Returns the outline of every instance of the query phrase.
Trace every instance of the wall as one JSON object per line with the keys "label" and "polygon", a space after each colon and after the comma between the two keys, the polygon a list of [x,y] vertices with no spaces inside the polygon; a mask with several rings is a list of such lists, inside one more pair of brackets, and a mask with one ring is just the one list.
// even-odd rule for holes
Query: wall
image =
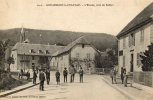
{"label": "wall", "polygon": [[[82,48],[82,45],[77,45],[74,47],[73,48],[71,51],[71,58],[74,59],[72,58],[77,58],[77,55],[79,52],[79,58],[77,59],[85,60],[83,59],[89,59],[89,58],[87,58],[87,54],[91,54],[90,55],[90,61],[89,62],[85,62],[85,61],[78,63],[82,66],[80,67],[83,67],[84,71],[88,71],[91,69],[87,68],[90,66],[91,68],[95,68],[95,66],[94,62],[96,50],[90,45],[84,45],[84,48]],[[79,69],[78,67],[77,69]]]}
{"label": "wall", "polygon": [[10,67],[11,72],[12,71],[16,71],[17,69],[17,58],[18,60],[17,56],[17,52],[16,51],[12,51],[11,53],[11,57],[15,58],[14,59],[14,64],[11,64]]}
{"label": "wall", "polygon": [[69,54],[68,53],[55,57],[53,57],[50,63],[51,69],[53,70],[57,70],[57,68],[60,72],[64,72],[63,71],[66,66],[67,70],[70,66],[69,63]]}

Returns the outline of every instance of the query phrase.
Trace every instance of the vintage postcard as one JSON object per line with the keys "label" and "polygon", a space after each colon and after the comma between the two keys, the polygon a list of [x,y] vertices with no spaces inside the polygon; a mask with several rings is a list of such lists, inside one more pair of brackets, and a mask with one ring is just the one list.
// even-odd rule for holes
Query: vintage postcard
{"label": "vintage postcard", "polygon": [[153,100],[153,0],[0,0],[0,100]]}

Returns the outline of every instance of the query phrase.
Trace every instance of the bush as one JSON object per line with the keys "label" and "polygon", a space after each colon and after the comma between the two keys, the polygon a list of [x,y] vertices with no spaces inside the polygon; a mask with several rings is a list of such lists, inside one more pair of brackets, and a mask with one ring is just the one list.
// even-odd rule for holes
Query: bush
{"label": "bush", "polygon": [[7,73],[3,73],[2,76],[2,80],[0,82],[0,89],[7,90],[9,90],[22,84],[23,84],[23,82],[19,80],[14,79],[11,75],[12,74]]}

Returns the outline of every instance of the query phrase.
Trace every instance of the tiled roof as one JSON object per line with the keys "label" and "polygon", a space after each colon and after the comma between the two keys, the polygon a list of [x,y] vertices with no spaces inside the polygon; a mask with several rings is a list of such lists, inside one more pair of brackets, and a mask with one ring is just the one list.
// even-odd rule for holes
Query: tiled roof
{"label": "tiled roof", "polygon": [[[17,54],[21,54],[21,55],[25,54],[26,55],[43,55],[50,56],[57,51],[63,48],[64,46],[49,45],[40,44],[36,44],[24,43],[16,43],[16,45],[11,49],[13,50],[17,50]],[[46,52],[47,50],[47,54]]]}
{"label": "tiled roof", "polygon": [[67,52],[72,49],[75,45],[79,44],[83,44],[87,45],[91,44],[86,40],[87,39],[83,36],[79,38],[74,41],[66,46],[62,49],[53,54],[53,56],[56,56],[64,53]]}
{"label": "tiled roof", "polygon": [[150,17],[153,17],[152,14],[153,16],[153,2],[149,5],[136,16],[132,21],[128,23],[126,27],[125,26],[117,36],[118,38],[127,34],[132,31],[133,31],[138,28],[142,27],[142,25],[144,25],[152,21],[152,18]]}

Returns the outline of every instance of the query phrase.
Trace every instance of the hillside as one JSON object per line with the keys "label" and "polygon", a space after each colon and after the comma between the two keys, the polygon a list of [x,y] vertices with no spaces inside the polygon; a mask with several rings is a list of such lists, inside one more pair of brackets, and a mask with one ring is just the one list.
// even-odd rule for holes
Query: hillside
{"label": "hillside", "polygon": [[[107,48],[113,48],[117,46],[117,41],[115,37],[111,35],[103,33],[90,33],[74,32],[66,31],[62,31],[54,30],[56,31],[50,30],[45,30],[29,29],[24,29],[26,32],[26,38],[28,38],[29,39],[31,43],[35,43],[52,44],[57,44],[66,45],[72,41],[73,41],[81,36],[85,36],[89,42],[95,46],[98,49],[102,51],[106,49]],[[17,41],[18,43],[19,39],[21,28],[13,28],[15,29],[1,30],[0,31],[0,40],[10,39],[12,41],[11,45],[14,45]],[[40,34],[42,35],[40,39]]]}

